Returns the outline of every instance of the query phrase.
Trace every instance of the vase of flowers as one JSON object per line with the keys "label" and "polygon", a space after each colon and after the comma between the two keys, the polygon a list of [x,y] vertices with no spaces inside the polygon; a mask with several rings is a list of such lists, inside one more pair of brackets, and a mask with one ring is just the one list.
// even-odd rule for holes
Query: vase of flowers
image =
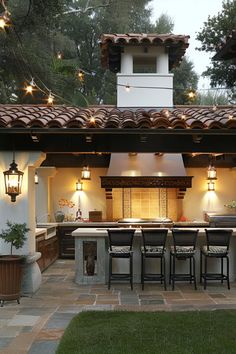
{"label": "vase of flowers", "polygon": [[74,208],[75,204],[73,201],[63,198],[60,198],[58,204],[61,209],[55,213],[55,219],[57,222],[70,221],[74,218],[73,211],[72,209]]}

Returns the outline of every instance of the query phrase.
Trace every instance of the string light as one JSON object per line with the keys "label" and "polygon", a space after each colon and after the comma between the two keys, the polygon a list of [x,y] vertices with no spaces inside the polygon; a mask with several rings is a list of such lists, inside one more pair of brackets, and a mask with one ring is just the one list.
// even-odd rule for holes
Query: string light
{"label": "string light", "polygon": [[30,82],[25,88],[26,94],[31,94],[32,96],[34,89],[35,91],[35,85],[34,78],[32,78]]}
{"label": "string light", "polygon": [[130,92],[130,85],[128,84],[124,86],[126,87],[125,88],[126,92]]}
{"label": "string light", "polygon": [[83,71],[81,70],[79,70],[78,73],[78,77],[80,82],[83,82],[84,80],[84,76],[85,76]]}
{"label": "string light", "polygon": [[51,93],[51,92],[50,90],[47,100],[47,104],[49,105],[53,105],[54,101],[54,97]]}
{"label": "string light", "polygon": [[57,59],[61,60],[62,58],[62,53],[59,51],[57,54]]}

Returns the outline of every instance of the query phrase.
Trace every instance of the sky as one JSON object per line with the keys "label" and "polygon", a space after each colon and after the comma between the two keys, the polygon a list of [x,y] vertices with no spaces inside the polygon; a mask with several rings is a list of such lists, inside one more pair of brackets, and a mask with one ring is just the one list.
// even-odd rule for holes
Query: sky
{"label": "sky", "polygon": [[[153,10],[152,20],[155,21],[160,15],[164,13],[171,17],[174,23],[174,27],[173,34],[190,35],[189,46],[186,52],[187,57],[194,63],[194,69],[199,76],[211,62],[209,54],[195,50],[196,47],[200,47],[201,42],[195,40],[196,34],[198,32],[203,28],[203,23],[207,21],[208,15],[213,16],[218,14],[222,9],[222,4],[223,0],[152,0],[151,6]],[[209,86],[209,80],[200,78],[199,83],[199,89],[207,89]]]}

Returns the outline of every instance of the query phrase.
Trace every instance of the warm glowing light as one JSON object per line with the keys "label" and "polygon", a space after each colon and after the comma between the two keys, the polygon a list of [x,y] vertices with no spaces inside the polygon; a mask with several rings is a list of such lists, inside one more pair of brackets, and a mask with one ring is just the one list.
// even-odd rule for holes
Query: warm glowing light
{"label": "warm glowing light", "polygon": [[4,18],[2,18],[4,17],[0,18],[0,29],[6,29],[4,28],[8,25],[7,24]]}
{"label": "warm glowing light", "polygon": [[28,94],[32,94],[33,92],[33,86],[29,85],[27,85],[25,89],[27,95]]}
{"label": "warm glowing light", "polygon": [[90,171],[88,166],[84,166],[86,167],[83,167],[83,169],[81,173],[81,179],[84,180],[90,180],[91,178],[91,171]]}
{"label": "warm glowing light", "polygon": [[193,99],[196,97],[196,94],[194,90],[190,90],[187,95],[188,95],[188,98]]}
{"label": "warm glowing light", "polygon": [[61,60],[62,58],[62,54],[63,53],[59,52],[57,54],[57,59]]}
{"label": "warm glowing light", "polygon": [[186,119],[186,115],[184,114],[182,114],[181,117],[182,120],[185,120]]}
{"label": "warm glowing light", "polygon": [[215,191],[215,182],[211,180],[211,181],[208,182],[208,191]]}
{"label": "warm glowing light", "polygon": [[9,195],[11,197],[11,201],[14,202],[16,201],[16,195],[17,197],[20,193],[21,195],[21,189],[23,177],[23,172],[18,170],[17,165],[15,162],[14,158],[13,156],[13,160],[10,166],[9,170],[3,172],[4,176],[5,186],[5,193]]}
{"label": "warm glowing light", "polygon": [[217,109],[217,106],[215,105],[213,105],[212,110],[214,113]]}
{"label": "warm glowing light", "polygon": [[128,83],[125,87],[126,92],[130,92],[130,85]]}
{"label": "warm glowing light", "polygon": [[84,81],[84,72],[81,70],[79,70],[78,75],[79,80],[82,82]]}
{"label": "warm glowing light", "polygon": [[82,182],[78,180],[76,183],[76,191],[82,191],[83,189],[83,183]]}
{"label": "warm glowing light", "polygon": [[39,183],[39,178],[37,172],[35,172],[34,179],[34,183],[37,184]]}
{"label": "warm glowing light", "polygon": [[49,105],[53,105],[54,101],[54,97],[50,92],[49,95],[47,99],[48,106]]}
{"label": "warm glowing light", "polygon": [[215,167],[213,165],[209,165],[208,169],[207,170],[207,179],[211,180],[213,179],[217,179],[217,173]]}
{"label": "warm glowing light", "polygon": [[233,119],[233,115],[231,114],[228,115],[228,120],[232,120]]}
{"label": "warm glowing light", "polygon": [[95,124],[95,122],[96,122],[94,117],[92,117],[94,116],[90,117],[90,122],[91,124]]}

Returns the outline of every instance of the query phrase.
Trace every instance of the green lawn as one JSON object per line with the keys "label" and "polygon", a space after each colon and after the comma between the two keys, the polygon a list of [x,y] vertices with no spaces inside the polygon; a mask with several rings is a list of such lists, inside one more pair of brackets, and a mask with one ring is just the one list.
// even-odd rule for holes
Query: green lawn
{"label": "green lawn", "polygon": [[85,354],[89,353],[98,354],[142,354],[151,353],[159,354],[178,353],[182,354],[199,353],[217,353],[221,354],[226,353],[236,353],[236,311],[232,310],[218,310],[220,311],[198,312],[118,312],[85,312],[81,313],[74,318],[68,326],[57,350],[57,354],[69,354],[78,353]]}

